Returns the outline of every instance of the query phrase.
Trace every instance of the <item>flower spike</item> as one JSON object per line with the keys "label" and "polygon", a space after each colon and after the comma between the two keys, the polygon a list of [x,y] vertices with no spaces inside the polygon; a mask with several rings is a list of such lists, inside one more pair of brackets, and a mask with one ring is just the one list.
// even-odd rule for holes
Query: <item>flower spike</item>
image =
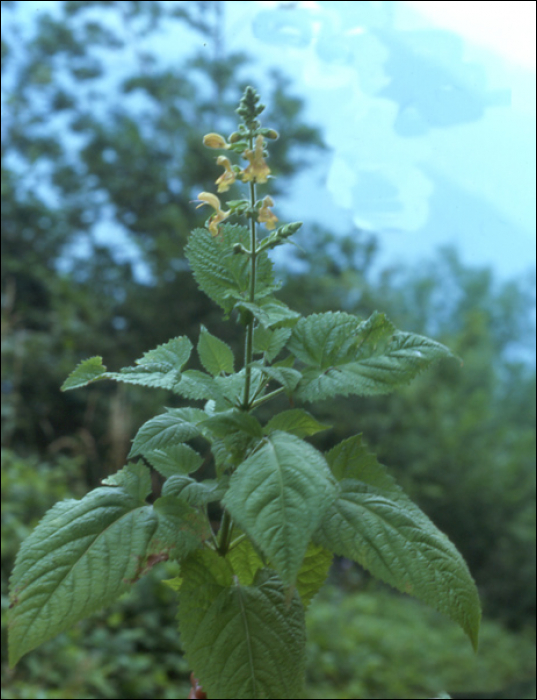
{"label": "flower spike", "polygon": [[203,192],[198,195],[198,199],[201,203],[195,208],[199,208],[206,204],[210,205],[215,210],[215,214],[209,219],[208,227],[210,232],[215,237],[218,233],[218,225],[230,216],[231,211],[222,211],[220,201],[216,195],[207,192]]}
{"label": "flower spike", "polygon": [[273,230],[278,219],[275,215],[269,208],[275,204],[270,196],[266,196],[263,200],[262,206],[259,211],[258,218],[258,223],[265,223],[267,230]]}
{"label": "flower spike", "polygon": [[244,153],[244,157],[249,160],[249,164],[242,174],[242,181],[247,182],[254,180],[258,183],[266,183],[269,175],[271,171],[264,159],[263,154],[264,141],[263,137],[259,135],[256,138],[254,151],[250,150],[246,150]]}
{"label": "flower spike", "polygon": [[219,156],[217,159],[217,164],[223,166],[225,169],[224,173],[215,181],[218,187],[217,191],[220,193],[228,191],[232,184],[235,182],[236,178],[235,174],[232,169],[232,166],[230,161],[227,157],[223,156]]}

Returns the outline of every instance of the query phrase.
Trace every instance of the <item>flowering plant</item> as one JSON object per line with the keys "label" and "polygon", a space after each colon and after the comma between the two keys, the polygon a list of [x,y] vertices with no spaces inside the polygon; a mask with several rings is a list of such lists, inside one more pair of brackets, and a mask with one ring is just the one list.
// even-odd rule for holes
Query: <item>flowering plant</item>
{"label": "flowering plant", "polygon": [[[239,371],[231,347],[201,326],[196,349],[204,371],[184,369],[194,345],[182,335],[144,354],[133,366],[109,373],[98,356],[83,361],[61,387],[66,391],[106,379],[166,389],[199,405],[167,409],[141,426],[133,441],[128,464],[79,501],[61,501],[47,513],[19,551],[10,583],[9,655],[12,666],[24,654],[122,594],[157,562],[172,559],[180,564],[180,577],[167,582],[178,592],[180,634],[187,658],[193,670],[191,697],[228,698],[296,698],[302,694],[305,662],[305,612],[326,579],[334,553],[358,562],[383,581],[430,604],[460,624],[476,647],[480,615],[479,599],[474,582],[459,552],[399,487],[358,435],[348,438],[323,455],[306,439],[328,428],[300,405],[338,396],[384,394],[409,382],[432,362],[452,355],[445,346],[421,336],[397,330],[384,314],[375,312],[368,320],[337,311],[302,317],[274,296],[277,288],[268,251],[285,243],[301,226],[300,222],[278,226],[270,195],[258,199],[258,189],[272,178],[265,148],[277,133],[260,125],[259,117],[264,108],[255,90],[247,87],[238,110],[241,126],[227,139],[213,132],[204,138],[205,146],[241,156],[248,163],[243,169],[221,154],[216,163],[225,169],[216,181],[218,193],[225,193],[235,181],[247,184],[248,197],[222,205],[216,193],[201,192],[197,201],[214,209],[205,227],[193,231],[186,252],[199,287],[228,314],[237,314],[245,333],[244,354]],[[214,463],[214,479],[200,480],[193,476],[205,459],[188,442],[203,438]],[[289,398],[290,408],[275,415],[263,426],[255,413],[258,407],[281,395]],[[166,479],[160,496],[150,503],[152,467]],[[208,505],[218,503],[222,521],[215,531],[208,517]],[[226,222],[230,216],[246,217],[247,227]]]}

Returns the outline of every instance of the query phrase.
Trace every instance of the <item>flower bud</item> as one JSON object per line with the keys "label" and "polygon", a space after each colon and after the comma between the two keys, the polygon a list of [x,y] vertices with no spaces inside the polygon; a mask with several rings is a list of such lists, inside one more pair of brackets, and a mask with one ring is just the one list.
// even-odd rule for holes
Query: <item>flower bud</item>
{"label": "flower bud", "polygon": [[243,138],[242,134],[238,132],[233,132],[229,137],[229,144],[233,144],[239,141]]}
{"label": "flower bud", "polygon": [[229,147],[224,138],[219,134],[211,132],[211,133],[205,135],[203,139],[203,143],[206,147],[216,149],[228,149]]}
{"label": "flower bud", "polygon": [[279,135],[277,131],[273,129],[268,129],[265,134],[266,137],[270,139],[275,140],[279,138]]}

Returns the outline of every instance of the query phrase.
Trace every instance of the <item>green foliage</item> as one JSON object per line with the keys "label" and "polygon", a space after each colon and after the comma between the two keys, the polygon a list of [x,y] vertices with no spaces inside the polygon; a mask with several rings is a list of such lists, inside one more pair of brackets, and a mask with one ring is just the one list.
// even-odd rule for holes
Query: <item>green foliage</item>
{"label": "green foliage", "polygon": [[376,576],[402,591],[414,595],[447,615],[460,624],[469,636],[476,650],[480,618],[478,594],[471,576],[462,557],[455,547],[388,477],[385,470],[364,447],[360,438],[352,438],[337,446],[326,456],[339,480],[339,492],[336,500],[330,507],[314,539],[325,548],[358,562]]}
{"label": "green foliage", "polygon": [[[10,582],[11,597],[17,611],[9,630],[10,662],[13,666],[22,655],[117,598],[160,557],[168,557],[170,551],[176,544],[182,556],[197,548],[204,534],[204,523],[195,517],[195,512],[190,508],[186,511],[177,500],[163,504],[160,498],[152,507],[144,502],[151,489],[149,471],[144,466],[130,466],[103,482],[112,486],[95,489],[80,501],[66,500],[55,505],[40,522],[19,552]],[[177,531],[183,536],[177,541]]]}
{"label": "green foliage", "polygon": [[334,313],[318,314],[301,319],[293,330],[288,348],[293,355],[307,366],[302,379],[298,386],[297,396],[306,401],[313,401],[340,395],[346,396],[350,394],[369,395],[386,393],[408,382],[436,359],[452,356],[446,347],[427,338],[397,331],[384,315],[376,313],[367,321],[361,322],[355,317],[340,312]]}
{"label": "green foliage", "polygon": [[296,697],[301,688],[305,661],[305,637],[304,610],[297,592],[289,602],[280,578],[268,569],[259,570],[251,584],[245,585],[239,580],[233,580],[233,571],[226,561],[214,553],[204,552],[190,558],[182,571],[185,581],[181,588],[182,601],[179,614],[179,625],[186,653],[197,677],[202,678],[204,687],[209,695],[231,698],[241,697],[246,698]]}
{"label": "green foliage", "polygon": [[[235,307],[238,301],[244,300],[245,304],[249,294],[249,260],[247,256],[235,253],[234,248],[237,244],[249,246],[249,233],[247,227],[224,225],[221,230],[221,234],[216,238],[212,236],[207,229],[197,229],[193,231],[186,249],[186,253],[199,288],[219,305],[226,313],[230,313]],[[277,288],[275,282],[271,263],[266,252],[258,257],[255,298],[260,299],[268,295]]]}
{"label": "green foliage", "polygon": [[308,647],[306,685],[307,697],[313,699],[374,698],[433,698],[442,696],[442,691],[454,698],[507,698],[512,697],[535,698],[534,684],[535,672],[535,639],[531,634],[517,635],[508,632],[498,624],[484,619],[480,633],[480,652],[475,655],[468,654],[461,632],[435,611],[405,596],[395,596],[388,591],[373,587],[369,590],[343,590],[333,585],[326,585],[309,609],[307,617]]}
{"label": "green foliage", "polygon": [[[235,334],[222,323],[213,303],[197,290],[184,253],[188,233],[204,220],[191,204],[191,187],[209,188],[215,159],[201,144],[202,136],[219,124],[234,123],[234,111],[244,86],[238,78],[251,72],[248,56],[222,52],[222,3],[186,3],[177,13],[178,3],[130,2],[58,2],[28,15],[21,3],[2,4],[2,69],[8,96],[3,114],[1,275],[2,279],[2,445],[25,452],[30,444],[43,456],[51,442],[71,438],[72,452],[85,454],[88,481],[93,487],[108,470],[122,467],[121,452],[109,434],[109,400],[115,390],[102,387],[66,396],[57,391],[72,367],[85,357],[102,355],[113,370],[132,363],[133,359],[181,332],[194,339],[202,322],[238,351]],[[290,148],[303,143],[311,154],[323,146],[318,130],[303,123],[302,106],[282,77],[272,73],[265,81],[272,119],[281,135],[270,162],[283,187],[302,166],[290,158]],[[187,24],[200,32],[197,55],[187,54],[180,65],[175,56],[161,56],[161,32],[182,35]],[[163,394],[142,398],[134,392],[127,394],[134,422],[146,421],[163,403]],[[113,248],[100,242],[102,225],[123,241]],[[206,94],[218,95],[218,107]],[[143,384],[140,375],[128,383]],[[95,436],[91,445],[83,436]]]}
{"label": "green foliage", "polygon": [[233,518],[261,549],[286,583],[294,584],[310,539],[319,526],[325,512],[336,496],[329,469],[322,455],[310,445],[296,437],[276,430],[267,438],[248,456],[234,473],[223,502]]}
{"label": "green foliage", "polygon": [[[231,201],[227,213],[216,196],[202,191],[199,200],[215,209],[205,228],[194,231],[186,252],[199,287],[229,315],[234,312],[245,331],[243,368],[235,372],[231,347],[202,327],[197,345],[199,360],[208,373],[184,369],[194,344],[184,335],[145,353],[135,366],[108,373],[99,356],[79,364],[62,387],[68,391],[106,378],[165,390],[204,402],[203,407],[170,408],[142,424],[134,439],[127,460],[143,458],[166,478],[160,495],[154,492],[149,469],[142,463],[128,464],[79,501],[66,500],[51,508],[19,550],[11,581],[10,662],[14,665],[22,655],[123,593],[159,561],[170,559],[180,564],[179,625],[187,659],[209,695],[233,698],[295,697],[302,692],[305,658],[305,610],[324,582],[333,552],[345,555],[370,568],[375,575],[429,603],[458,622],[476,647],[480,615],[479,597],[464,560],[452,544],[402,492],[358,439],[347,441],[325,455],[303,439],[326,428],[303,409],[282,412],[265,425],[254,414],[260,406],[285,393],[292,404],[350,394],[381,394],[407,383],[435,360],[452,356],[443,344],[399,330],[379,312],[365,321],[349,313],[327,313],[304,317],[273,296],[277,287],[266,248],[286,243],[287,234],[258,240],[258,227],[274,228],[270,196],[257,203],[257,188],[266,182],[271,171],[265,160],[265,137],[274,138],[256,119],[263,109],[253,88],[247,88],[238,112],[244,121],[228,140],[249,165],[232,176],[248,185],[249,199]],[[188,443],[204,444],[204,460],[214,464],[216,478],[192,480],[188,474],[199,469],[201,456]],[[218,500],[223,518],[216,532],[210,522],[207,506]],[[249,218],[249,228],[221,224],[235,210]],[[211,132],[204,141],[208,147],[228,148],[225,138]],[[288,358],[273,365],[274,358],[285,349]]]}
{"label": "green foliage", "polygon": [[432,333],[464,361],[436,363],[426,375],[419,376],[402,392],[368,398],[354,397],[324,404],[319,419],[334,426],[333,432],[316,437],[316,445],[328,450],[339,441],[355,434],[358,424],[373,451],[397,476],[399,483],[460,550],[477,582],[485,613],[520,629],[535,618],[535,323],[535,275],[500,283],[489,270],[464,265],[453,250],[441,250],[430,260],[410,268],[394,266],[373,279],[370,269],[372,243],[356,232],[344,237],[311,230],[302,244],[308,248],[309,267],[305,272],[288,274],[283,287],[284,300],[294,302],[305,315],[343,307],[349,313],[367,319],[377,307],[382,307],[396,325],[409,327],[421,334]]}

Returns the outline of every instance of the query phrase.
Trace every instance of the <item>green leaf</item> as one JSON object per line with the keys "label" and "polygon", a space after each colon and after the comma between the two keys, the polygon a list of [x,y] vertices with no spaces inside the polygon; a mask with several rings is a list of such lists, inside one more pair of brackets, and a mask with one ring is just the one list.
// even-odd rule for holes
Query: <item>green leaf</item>
{"label": "green leaf", "polygon": [[[233,569],[233,573],[238,577],[241,584],[246,585],[251,585],[254,581],[257,572],[264,567],[263,560],[250,541],[246,538],[228,552],[227,558]],[[234,534],[238,534],[235,527]]]}
{"label": "green leaf", "polygon": [[231,478],[230,485],[223,502],[238,525],[260,548],[287,583],[294,584],[310,539],[335,496],[334,486],[330,472],[323,456],[310,445],[292,435],[276,431],[262,441],[257,449],[240,465]]}
{"label": "green leaf", "polygon": [[202,429],[208,429],[214,437],[224,438],[234,432],[242,432],[254,438],[262,437],[263,433],[262,427],[255,417],[243,411],[236,409],[218,413],[206,419],[198,425]]}
{"label": "green leaf", "polygon": [[[121,487],[100,487],[89,493],[81,501],[68,500],[58,503],[47,512],[33,532],[23,543],[17,556],[10,582],[9,658],[11,667],[26,653],[117,598],[137,579],[147,563],[151,540],[158,526],[158,521],[152,507]],[[142,484],[136,489],[131,479],[128,491],[136,490],[141,494],[146,489]]]}
{"label": "green leaf", "polygon": [[273,298],[264,298],[254,304],[247,301],[241,301],[236,304],[235,308],[249,311],[265,329],[279,328],[286,326],[293,326],[300,317],[300,314],[290,309],[287,305],[280,301]]}
{"label": "green leaf", "polygon": [[[302,565],[297,576],[296,588],[306,610],[326,580],[333,558],[332,553],[310,541]],[[258,571],[266,566],[261,557],[252,544],[250,540],[245,539],[228,552],[227,558],[231,565],[234,573],[243,585],[251,585]]]}
{"label": "green leaf", "polygon": [[222,373],[231,374],[234,370],[234,356],[229,346],[223,341],[209,333],[206,328],[202,325],[197,349],[200,360],[205,369],[214,376],[218,376]]}
{"label": "green leaf", "polygon": [[174,338],[152,350],[145,353],[142,358],[136,361],[136,364],[142,366],[156,364],[166,365],[170,368],[180,372],[188,360],[192,350],[192,342],[185,336]]}
{"label": "green leaf", "polygon": [[386,491],[391,491],[395,495],[404,493],[384,466],[379,463],[375,454],[369,452],[360,434],[349,438],[339,443],[325,455],[332,472],[338,481],[348,478],[356,478],[371,486],[377,487]]}
{"label": "green leaf", "polygon": [[302,378],[302,373],[294,369],[286,367],[274,367],[276,366],[267,367],[254,361],[251,366],[257,368],[270,379],[271,379],[283,386],[288,394],[292,393]]}
{"label": "green leaf", "polygon": [[[159,517],[159,525],[151,543],[151,548],[158,553],[165,552],[160,558],[165,559],[171,557],[177,559],[183,559],[200,546],[202,542],[210,537],[210,525],[205,515],[188,503],[172,495],[164,495],[156,500],[153,507]],[[154,564],[151,560],[149,564]]]}
{"label": "green leaf", "polygon": [[109,379],[130,384],[173,390],[180,380],[182,368],[189,358],[193,346],[187,337],[178,337],[144,354],[142,358],[136,361],[136,367],[124,367],[118,372],[107,372],[100,357],[91,358],[81,363],[71,374],[62,386],[62,391],[81,387],[98,380]]}
{"label": "green leaf", "polygon": [[[360,319],[355,316],[340,312],[329,312],[320,314],[314,314],[301,319],[293,329],[291,338],[287,346],[290,352],[307,365],[321,369],[327,369],[348,360],[353,356],[348,351],[355,347],[358,330],[361,325]],[[388,336],[392,335],[394,328],[390,325],[386,327]]]}
{"label": "green leaf", "polygon": [[480,618],[480,604],[476,587],[464,560],[454,545],[404,493],[386,473],[385,468],[366,450],[359,437],[348,440],[343,449],[336,448],[326,456],[335,474],[339,479],[339,496],[330,506],[313,538],[315,542],[335,553],[357,561],[374,575],[403,592],[413,595],[448,616],[462,627],[476,649]]}
{"label": "green leaf", "polygon": [[[207,229],[196,229],[192,233],[185,251],[199,287],[227,313],[231,312],[237,300],[249,298],[249,283],[250,261],[248,256],[235,254],[232,249],[237,242],[246,247],[250,245],[250,232],[246,227],[240,226],[224,225],[220,227],[221,234],[214,238]],[[257,258],[255,299],[259,299],[271,293],[279,286],[275,284],[271,261],[266,253],[262,253]]]}
{"label": "green leaf", "polygon": [[189,664],[208,696],[235,700],[299,697],[303,685],[305,669],[305,634],[304,611],[298,593],[287,603],[283,583],[275,573],[268,570],[259,571],[252,585],[242,585],[237,578],[233,581],[231,569],[225,560],[210,551],[192,555],[182,567],[183,583],[180,590],[179,623],[181,637]]}
{"label": "green leaf", "polygon": [[146,422],[138,431],[129,454],[129,458],[148,452],[165,449],[186,441],[200,435],[197,424],[208,416],[199,409],[168,409],[167,413],[155,417]]}
{"label": "green leaf", "polygon": [[132,367],[123,368],[117,373],[108,372],[104,378],[113,380],[133,385],[144,386],[152,388],[157,388],[174,391],[181,377],[180,373],[174,369],[170,369],[169,365],[155,363]]}
{"label": "green leaf", "polygon": [[203,462],[203,459],[197,452],[187,445],[183,443],[169,446],[163,449],[158,449],[151,451],[144,451],[144,456],[155,469],[164,476],[167,477],[178,474],[186,474],[197,471]]}
{"label": "green leaf", "polygon": [[221,500],[225,493],[228,485],[228,479],[214,480],[206,480],[199,482],[185,475],[174,475],[167,479],[162,489],[162,496],[173,496],[185,500],[191,505],[197,507],[205,506],[209,503]]}
{"label": "green leaf", "polygon": [[285,346],[290,337],[292,332],[290,328],[283,328],[272,331],[259,325],[254,332],[254,353],[258,354],[263,353],[267,362],[272,362]]}
{"label": "green leaf", "polygon": [[152,491],[151,476],[149,469],[141,463],[127,465],[116,473],[102,480],[103,486],[117,486],[121,487],[131,496],[142,503]]}
{"label": "green leaf", "polygon": [[63,383],[61,390],[65,391],[85,386],[90,383],[105,378],[107,373],[106,368],[102,363],[102,357],[94,356],[81,362]]}
{"label": "green leaf", "polygon": [[208,400],[222,401],[224,398],[216,379],[208,374],[197,370],[188,370],[181,374],[181,381],[174,386],[174,392],[188,399],[197,400],[203,399]]}
{"label": "green leaf", "polygon": [[300,438],[311,436],[321,431],[329,429],[331,427],[318,422],[313,416],[303,409],[292,409],[283,412],[273,417],[265,427],[264,431],[267,435],[278,430],[290,433]]}
{"label": "green leaf", "polygon": [[296,586],[301,598],[305,609],[307,609],[314,598],[320,590],[327,578],[333,559],[333,554],[312,542],[310,542],[301,567],[298,573]]}
{"label": "green leaf", "polygon": [[302,371],[303,379],[298,386],[295,395],[302,400],[310,401],[328,398],[339,394],[345,396],[351,394],[366,395],[387,393],[407,383],[435,360],[444,357],[454,357],[446,347],[425,337],[396,331],[383,314],[374,313],[365,323],[350,314],[329,312],[324,314],[315,314],[300,320],[294,329],[287,348],[308,367]]}

